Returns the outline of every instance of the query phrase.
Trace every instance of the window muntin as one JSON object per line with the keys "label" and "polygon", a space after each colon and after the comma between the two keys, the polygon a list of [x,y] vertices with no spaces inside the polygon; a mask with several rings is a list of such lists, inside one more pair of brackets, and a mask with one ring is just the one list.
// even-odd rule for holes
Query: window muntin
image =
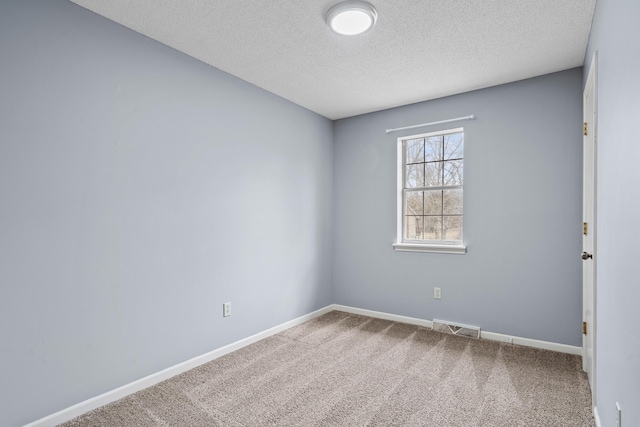
{"label": "window muntin", "polygon": [[430,244],[461,244],[463,239],[462,233],[463,217],[463,163],[464,133],[462,128],[407,137],[398,139],[399,149],[398,154],[402,156],[399,185],[401,209],[399,223],[399,240],[403,243]]}

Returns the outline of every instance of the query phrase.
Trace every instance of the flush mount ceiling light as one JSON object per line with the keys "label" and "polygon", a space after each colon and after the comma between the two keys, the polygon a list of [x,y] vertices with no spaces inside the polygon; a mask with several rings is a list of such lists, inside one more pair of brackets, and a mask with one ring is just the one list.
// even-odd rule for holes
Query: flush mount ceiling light
{"label": "flush mount ceiling light", "polygon": [[342,35],[355,35],[363,33],[372,28],[376,21],[377,17],[377,10],[370,4],[363,1],[344,1],[333,6],[329,9],[326,15],[326,21],[329,27],[336,33]]}

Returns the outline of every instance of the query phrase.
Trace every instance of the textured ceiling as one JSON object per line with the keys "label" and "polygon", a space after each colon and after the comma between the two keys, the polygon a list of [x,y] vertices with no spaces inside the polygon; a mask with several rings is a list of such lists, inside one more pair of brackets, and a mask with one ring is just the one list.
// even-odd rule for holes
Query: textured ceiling
{"label": "textured ceiling", "polygon": [[337,0],[71,0],[84,7],[233,75],[331,119],[337,119],[510,82],[576,67],[582,65],[596,0],[369,0],[378,10],[378,20],[374,29],[361,36],[347,37],[336,35],[325,25],[324,14]]}

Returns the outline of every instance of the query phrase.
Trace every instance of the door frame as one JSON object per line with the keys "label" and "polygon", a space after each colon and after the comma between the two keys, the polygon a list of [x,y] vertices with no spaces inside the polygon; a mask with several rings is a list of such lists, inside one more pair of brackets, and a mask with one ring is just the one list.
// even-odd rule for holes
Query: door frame
{"label": "door frame", "polygon": [[[597,52],[594,52],[591,63],[583,94],[583,121],[588,124],[587,135],[583,136],[583,221],[588,223],[588,233],[592,241],[591,248],[592,258],[583,261],[583,276],[582,280],[583,290],[583,321],[587,323],[588,333],[583,336],[582,356],[583,360],[583,368],[589,375],[589,381],[592,392],[592,406],[596,408],[596,361],[597,323],[596,319],[597,297],[597,252],[596,248],[597,238],[596,214],[597,210],[597,125]],[[591,268],[592,284],[588,283],[585,272],[586,268]],[[591,109],[586,101],[588,90],[592,91]],[[593,188],[588,188],[588,174],[592,174]],[[589,346],[591,350],[590,366],[588,366],[587,353]],[[583,234],[583,251],[587,251],[584,246],[589,244]],[[591,209],[591,218],[587,218],[587,209]]]}

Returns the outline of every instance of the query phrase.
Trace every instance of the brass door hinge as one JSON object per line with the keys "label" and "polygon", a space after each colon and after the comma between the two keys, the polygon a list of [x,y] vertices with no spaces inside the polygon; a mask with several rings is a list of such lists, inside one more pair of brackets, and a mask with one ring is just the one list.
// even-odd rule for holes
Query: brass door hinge
{"label": "brass door hinge", "polygon": [[586,335],[587,333],[587,322],[583,322],[582,327],[582,331],[583,335]]}
{"label": "brass door hinge", "polygon": [[588,123],[586,122],[584,122],[583,132],[585,136],[588,135]]}
{"label": "brass door hinge", "polygon": [[583,222],[583,234],[586,235],[588,234],[588,224],[587,222]]}

